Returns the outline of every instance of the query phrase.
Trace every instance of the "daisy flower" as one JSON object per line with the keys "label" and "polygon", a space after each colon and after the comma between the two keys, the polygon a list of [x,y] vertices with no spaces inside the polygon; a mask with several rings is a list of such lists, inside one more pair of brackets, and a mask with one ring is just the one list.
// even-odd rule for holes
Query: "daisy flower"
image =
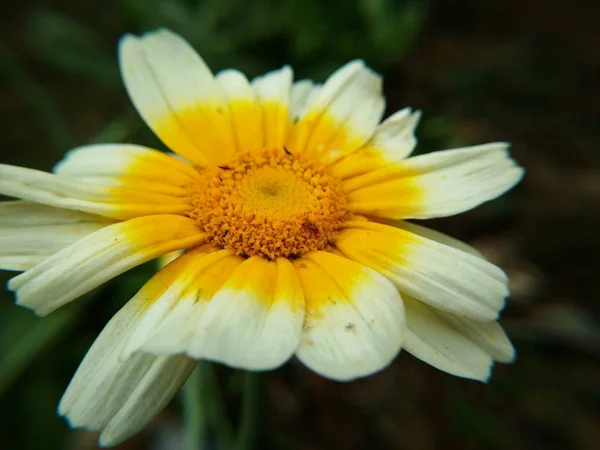
{"label": "daisy flower", "polygon": [[275,369],[294,355],[311,370],[334,380],[349,380],[375,373],[388,365],[402,349],[439,369],[463,377],[486,381],[494,361],[509,362],[514,358],[514,349],[496,320],[508,294],[507,275],[470,246],[406,220],[453,216],[506,193],[524,174],[509,156],[506,143],[493,143],[411,157],[419,114],[406,108],[381,121],[385,107],[381,77],[358,60],[342,66],[321,85],[308,80],[293,81],[292,69],[286,66],[250,81],[239,70],[225,70],[214,76],[199,55],[182,38],[166,29],[139,36],[126,35],[119,44],[119,64],[126,89],[139,114],[174,155],[133,144],[103,144],[75,148],[49,173],[7,165],[0,165],[0,193],[20,200],[0,203],[0,268],[23,271],[7,284],[16,293],[17,303],[43,316],[129,269],[173,251],[186,250],[157,273],[109,322],[85,357],[61,401],[59,411],[74,426],[99,431],[102,446],[119,443],[148,423],[171,400],[200,359],[217,361],[239,369],[262,370]]}

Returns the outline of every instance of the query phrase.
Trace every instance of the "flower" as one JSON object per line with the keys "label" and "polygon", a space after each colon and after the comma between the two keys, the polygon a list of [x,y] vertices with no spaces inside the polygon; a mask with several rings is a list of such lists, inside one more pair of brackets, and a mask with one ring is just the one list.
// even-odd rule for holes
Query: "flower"
{"label": "flower", "polygon": [[101,431],[101,445],[117,444],[141,428],[165,406],[194,369],[196,359],[207,359],[250,370],[265,370],[278,367],[294,355],[315,372],[338,381],[367,376],[387,366],[402,348],[438,369],[466,378],[486,380],[494,360],[508,362],[514,358],[514,349],[496,320],[508,293],[506,274],[470,246],[406,220],[449,216],[466,211],[507,191],[521,179],[523,172],[509,157],[506,143],[495,143],[408,157],[416,144],[414,133],[420,114],[404,108],[380,123],[384,110],[381,77],[356,60],[340,68],[321,85],[308,80],[295,81],[289,66],[249,81],[239,70],[225,70],[214,76],[201,58],[182,38],[165,29],[137,37],[127,35],[120,41],[120,68],[129,97],[148,125],[177,156],[132,144],[91,145],[71,150],[51,173],[5,165],[0,166],[0,193],[24,200],[0,203],[0,267],[25,271],[8,282],[19,303],[43,316],[133,267],[173,251],[187,250],[157,273],[109,322],[86,356],[61,401],[59,411],[75,426]]}

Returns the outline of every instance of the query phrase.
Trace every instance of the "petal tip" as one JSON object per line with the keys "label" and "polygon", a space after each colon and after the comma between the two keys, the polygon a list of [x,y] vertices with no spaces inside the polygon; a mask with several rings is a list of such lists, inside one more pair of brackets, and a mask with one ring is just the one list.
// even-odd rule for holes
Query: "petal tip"
{"label": "petal tip", "polygon": [[131,33],[124,33],[119,39],[118,43],[119,47],[120,47],[126,44],[128,42],[135,41],[139,40],[137,36]]}
{"label": "petal tip", "polygon": [[63,417],[69,426],[70,428],[71,426],[70,420],[68,416],[70,412],[71,408],[69,404],[68,398],[66,396],[66,391],[65,393],[58,404],[56,412],[59,417]]}
{"label": "petal tip", "polygon": [[125,33],[127,34],[122,35],[119,40],[117,45],[118,53],[118,57],[120,61],[124,57],[126,52],[134,51],[134,46],[139,45],[140,39],[136,36],[130,33]]}
{"label": "petal tip", "polygon": [[103,431],[100,435],[98,439],[98,447],[101,448],[109,448],[119,444],[120,442],[117,441],[114,436],[111,435],[105,431]]}
{"label": "petal tip", "polygon": [[490,381],[492,373],[492,369],[494,365],[494,360],[490,358],[489,362],[486,367],[482,367],[477,369],[474,368],[470,370],[469,369],[452,371],[448,371],[447,373],[463,378],[484,383],[486,384]]}
{"label": "petal tip", "polygon": [[504,336],[506,343],[506,347],[503,352],[499,354],[495,354],[494,357],[495,361],[506,364],[511,364],[516,362],[517,358],[517,354],[516,350],[514,346],[506,336]]}
{"label": "petal tip", "polygon": [[174,37],[179,38],[179,35],[174,32],[166,27],[160,27],[153,30],[144,33],[138,38],[141,40],[148,40],[156,38],[167,37]]}
{"label": "petal tip", "polygon": [[72,412],[72,402],[67,406],[63,406],[63,400],[62,399],[57,411],[58,416],[63,418],[70,429],[83,429],[89,431],[97,431],[90,427],[80,420],[78,420],[70,415]]}
{"label": "petal tip", "polygon": [[474,380],[482,382],[487,384],[490,381],[492,373],[492,369],[494,365],[494,361],[492,359],[486,371],[481,376],[477,378],[473,378]]}
{"label": "petal tip", "polygon": [[414,131],[418,125],[422,116],[422,111],[420,110],[415,110],[411,115],[410,121],[411,119],[411,125]]}

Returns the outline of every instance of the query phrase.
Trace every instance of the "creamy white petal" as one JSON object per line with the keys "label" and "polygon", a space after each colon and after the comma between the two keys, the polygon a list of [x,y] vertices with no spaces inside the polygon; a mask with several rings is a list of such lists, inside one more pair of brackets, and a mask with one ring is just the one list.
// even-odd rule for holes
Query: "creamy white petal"
{"label": "creamy white petal", "polygon": [[[59,414],[66,416],[72,427],[83,427],[93,430],[100,430],[104,428],[110,419],[119,409],[123,400],[119,390],[128,386],[127,382],[115,385],[118,377],[119,368],[129,368],[119,358],[122,345],[141,310],[141,305],[129,302],[125,305],[107,324],[87,353],[61,400],[58,408]],[[143,363],[146,370],[152,363],[154,357],[140,354],[132,362],[137,363],[139,368]]]}
{"label": "creamy white petal", "polygon": [[405,296],[406,318],[406,333],[403,348],[415,356],[441,370],[459,376],[484,381],[488,379],[494,359],[500,359],[507,362],[513,359],[515,351],[497,322],[484,323],[458,317],[432,308],[412,298]]}
{"label": "creamy white petal", "polygon": [[434,307],[459,315],[482,321],[491,321],[495,319],[504,305],[504,300],[509,294],[507,277],[501,269],[479,257],[401,229],[366,221],[356,221],[347,224],[348,228],[341,232],[336,242],[337,248],[346,256],[376,270],[389,278],[400,290]]}
{"label": "creamy white petal", "polygon": [[500,196],[519,182],[523,175],[523,170],[509,156],[506,143],[493,143],[479,146],[436,152],[407,159],[403,162],[355,177],[345,182],[344,187],[349,197],[351,210],[356,213],[377,217],[398,219],[415,218],[421,219],[450,216],[472,209],[480,204]]}
{"label": "creamy white petal", "polygon": [[[0,257],[5,258],[6,263],[9,259],[23,257],[32,257],[47,258],[94,232],[99,230],[111,224],[104,222],[97,223],[81,223],[54,225],[47,225],[33,226],[21,228],[6,228],[0,227]],[[6,269],[7,268],[0,265],[0,268]]]}
{"label": "creamy white petal", "polygon": [[298,278],[291,264],[287,259],[279,258],[275,261],[267,261],[259,257],[251,257],[238,266],[227,281],[208,303],[201,315],[194,335],[188,347],[187,353],[192,357],[208,359],[224,363],[230,366],[251,370],[262,370],[271,369],[279,366],[292,356],[298,345],[304,316],[304,305],[302,293]]}
{"label": "creamy white petal", "polygon": [[410,108],[405,108],[392,115],[379,125],[371,139],[361,148],[336,162],[331,168],[333,174],[343,179],[352,177],[385,167],[403,160],[414,150],[417,142],[415,135],[415,130],[421,115],[420,111],[412,112]]}
{"label": "creamy white petal", "polygon": [[[186,354],[191,341],[207,305],[205,301],[197,301],[199,290],[189,285],[188,290],[180,290],[176,298],[172,297],[175,293],[173,290],[158,298],[144,316],[136,327],[123,352],[123,358],[138,350],[158,355],[165,354]],[[168,307],[166,303],[170,298],[173,303]]]}
{"label": "creamy white petal", "polygon": [[0,256],[0,269],[4,270],[13,271],[24,271],[28,270],[41,262],[49,257],[51,255],[8,255],[4,256]]}
{"label": "creamy white petal", "polygon": [[53,207],[29,201],[5,201],[0,203],[0,227],[6,229],[14,227],[34,227],[44,225],[64,225],[80,223],[88,223],[101,222],[108,224],[115,222],[107,218],[79,211]]}
{"label": "creamy white petal", "polygon": [[164,255],[162,255],[156,259],[156,265],[158,269],[162,269],[165,266],[184,254],[185,250],[181,249],[183,250],[176,250],[172,252],[170,252]]}
{"label": "creamy white petal", "polygon": [[157,356],[143,377],[139,377],[139,372],[134,369],[134,373],[138,373],[138,378],[130,383],[133,390],[124,395],[126,400],[120,409],[109,422],[100,435],[99,444],[104,447],[111,447],[122,442],[143,428],[165,408],[185,383],[197,365],[196,361],[183,355],[176,355],[172,356]]}
{"label": "creamy white petal", "polygon": [[321,85],[315,83],[310,80],[299,80],[293,84],[291,92],[290,103],[290,118],[294,123],[301,119],[306,113],[317,97],[320,91]]}
{"label": "creamy white petal", "polygon": [[369,140],[373,134],[383,114],[385,103],[382,93],[382,82],[380,76],[366,67],[362,61],[354,61],[345,65],[332,74],[319,90],[318,94],[302,118],[295,126],[288,144],[292,152],[304,152],[313,156],[324,155],[329,159],[352,152]]}
{"label": "creamy white petal", "polygon": [[252,82],[252,87],[255,92],[262,110],[262,115],[264,135],[264,146],[271,148],[283,148],[288,132],[289,122],[290,93],[293,80],[293,72],[290,66],[285,66],[282,68],[268,73],[256,78]]}
{"label": "creamy white petal", "polygon": [[177,195],[159,190],[149,191],[137,188],[134,184],[125,183],[117,187],[109,185],[99,184],[65,176],[61,176],[27,168],[0,164],[0,194],[60,208],[72,209],[118,219],[123,219],[152,214],[181,214],[190,208],[186,195]]}
{"label": "creamy white petal", "polygon": [[218,163],[222,158],[226,159],[235,153],[235,145],[227,101],[209,68],[195,50],[181,37],[166,29],[161,29],[138,37],[127,35],[121,40],[119,47],[119,56],[121,72],[128,93],[137,110],[151,128],[169,148],[197,165],[203,166],[209,163]]}
{"label": "creamy white petal", "polygon": [[389,117],[378,126],[373,136],[366,145],[379,150],[383,158],[390,162],[397,162],[403,160],[411,154],[415,147],[417,142],[414,134],[421,116],[420,111],[412,112],[410,108],[404,108]]}
{"label": "creamy white petal", "polygon": [[33,268],[9,281],[8,288],[16,292],[17,304],[33,309],[38,315],[45,315],[120,274],[142,263],[171,251],[196,245],[204,241],[204,236],[197,227],[194,220],[178,216],[161,215],[163,216],[148,216],[110,225],[89,235],[60,251]]}
{"label": "creamy white petal", "polygon": [[9,270],[27,270],[50,256],[89,234],[109,225],[113,222],[103,217],[65,209],[56,208],[25,201],[0,202],[0,269]]}
{"label": "creamy white petal", "polygon": [[8,201],[0,203],[0,268],[11,270],[21,270],[48,257],[83,237],[112,223],[110,219],[77,211],[57,208],[26,201]]}
{"label": "creamy white petal", "polygon": [[123,307],[107,325],[88,352],[60,402],[59,413],[66,417],[72,427],[85,428],[94,431],[100,431],[100,446],[115,446],[137,432],[153,419],[168,403],[184,383],[196,366],[196,362],[182,355],[172,356],[155,356],[139,353],[126,360],[119,359],[123,343],[140,312],[136,304],[130,303]]}
{"label": "creamy white petal", "polygon": [[226,250],[207,252],[202,248],[187,253],[161,270],[132,300],[146,306],[125,345],[122,357],[127,358],[139,350],[160,354],[186,353],[194,358],[215,360],[231,366],[254,370],[270,369],[279,366],[293,354],[297,346],[302,326],[304,310],[301,287],[291,263],[281,258],[274,262],[255,257],[245,260]]}
{"label": "creamy white petal", "polygon": [[461,317],[438,310],[436,310],[436,315],[449,324],[457,331],[476,344],[496,361],[507,363],[514,362],[516,355],[515,349],[500,324],[496,321],[488,322],[484,322],[476,321]]}
{"label": "creamy white petal", "polygon": [[69,151],[64,158],[53,169],[54,173],[72,179],[82,180],[88,183],[98,184],[117,187],[130,185],[140,190],[178,196],[186,195],[187,187],[198,178],[198,172],[184,162],[173,156],[150,148],[132,144],[96,144],[79,147]]}
{"label": "creamy white petal", "polygon": [[207,303],[229,277],[234,269],[244,260],[240,257],[234,256],[231,250],[218,250],[208,244],[192,250],[177,258],[158,272],[134,297],[131,301],[145,305],[144,311],[123,347],[123,358],[127,358],[140,349],[154,353],[176,354],[186,352],[190,341],[200,322],[200,317],[206,308]]}
{"label": "creamy white petal", "polygon": [[486,259],[484,255],[476,248],[460,240],[430,228],[415,224],[410,222],[398,220],[382,221],[386,224],[418,235],[423,237],[457,249],[481,258]]}
{"label": "creamy white petal", "polygon": [[298,358],[311,369],[328,378],[344,381],[366,376],[386,367],[400,351],[404,327],[404,310],[401,298],[396,288],[384,277],[375,271],[347,259],[328,252],[311,252],[293,263],[303,286],[306,308],[306,315],[302,337],[297,352]]}

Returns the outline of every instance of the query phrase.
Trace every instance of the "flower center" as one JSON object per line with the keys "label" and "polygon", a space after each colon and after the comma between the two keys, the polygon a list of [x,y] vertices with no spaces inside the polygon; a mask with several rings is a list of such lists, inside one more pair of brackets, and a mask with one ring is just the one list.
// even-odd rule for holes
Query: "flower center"
{"label": "flower center", "polygon": [[239,154],[232,162],[213,168],[201,169],[201,181],[191,189],[192,209],[189,216],[197,220],[213,244],[234,250],[238,255],[247,256],[259,255],[271,259],[278,257],[298,257],[309,251],[329,249],[343,223],[349,216],[348,204],[339,181],[328,173],[326,169],[300,156],[295,156],[281,150],[267,149],[259,152]]}

